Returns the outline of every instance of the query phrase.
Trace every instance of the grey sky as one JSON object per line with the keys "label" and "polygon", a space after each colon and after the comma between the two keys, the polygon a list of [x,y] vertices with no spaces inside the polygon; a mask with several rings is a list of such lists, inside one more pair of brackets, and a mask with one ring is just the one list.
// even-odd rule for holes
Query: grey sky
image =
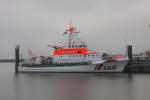
{"label": "grey sky", "polygon": [[82,39],[86,41],[89,47],[96,50],[108,52],[122,52],[125,45],[125,39],[128,44],[133,44],[137,49],[134,51],[139,51],[150,48],[150,27],[147,27],[150,22],[150,0],[0,0],[0,44],[1,48],[0,53],[0,58],[5,58],[14,57],[14,48],[15,44],[20,44],[23,52],[27,55],[27,50],[30,49],[38,55],[44,55],[49,54],[53,50],[45,46],[49,43],[54,44],[61,45],[65,40],[62,35],[62,34],[68,25],[70,16],[72,19],[73,23],[81,33]]}

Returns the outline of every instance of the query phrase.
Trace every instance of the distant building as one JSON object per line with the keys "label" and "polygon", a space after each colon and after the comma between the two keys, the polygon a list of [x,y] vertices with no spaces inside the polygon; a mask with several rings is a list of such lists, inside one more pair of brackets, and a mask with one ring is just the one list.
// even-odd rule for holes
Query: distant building
{"label": "distant building", "polygon": [[150,51],[145,51],[144,54],[146,57],[150,57]]}
{"label": "distant building", "polygon": [[133,55],[133,60],[150,60],[150,51],[145,51],[144,53],[134,54]]}

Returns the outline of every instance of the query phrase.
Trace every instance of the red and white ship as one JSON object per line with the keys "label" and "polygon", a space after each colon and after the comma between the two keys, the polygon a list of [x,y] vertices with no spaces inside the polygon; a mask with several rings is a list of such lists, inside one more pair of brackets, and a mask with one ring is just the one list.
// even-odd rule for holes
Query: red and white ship
{"label": "red and white ship", "polygon": [[86,42],[82,41],[79,37],[78,35],[80,32],[76,30],[76,29],[72,24],[70,20],[70,24],[68,30],[67,28],[63,34],[63,35],[68,37],[68,41],[66,45],[61,47],[57,46],[53,46],[49,45],[47,46],[54,48],[54,52],[53,52],[52,56],[48,57],[43,57],[45,56],[34,58],[36,59],[29,59],[27,62],[23,63],[21,69],[25,71],[40,71],[59,72],[122,72],[127,64],[128,60],[121,57],[121,59],[117,58],[118,59],[107,60],[103,60],[101,55],[97,51],[93,51],[88,48]]}

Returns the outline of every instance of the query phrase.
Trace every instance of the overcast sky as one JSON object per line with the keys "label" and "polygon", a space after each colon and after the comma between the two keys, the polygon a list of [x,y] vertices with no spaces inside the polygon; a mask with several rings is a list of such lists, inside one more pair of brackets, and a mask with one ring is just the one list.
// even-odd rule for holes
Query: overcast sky
{"label": "overcast sky", "polygon": [[62,34],[67,27],[69,23],[69,18],[72,17],[72,22],[77,28],[81,33],[80,35],[82,39],[86,41],[90,49],[101,51],[100,52],[110,52],[114,53],[123,51],[125,47],[125,44],[132,44],[136,47],[135,51],[138,52],[144,50],[150,49],[150,27],[147,26],[150,24],[150,0],[0,0],[0,44],[1,48],[0,53],[0,58],[10,58],[14,57],[14,48],[16,44],[20,44],[22,52],[26,55],[29,48],[37,55],[47,55],[51,53],[52,49],[45,46],[49,43],[59,45],[63,45],[65,40]]}

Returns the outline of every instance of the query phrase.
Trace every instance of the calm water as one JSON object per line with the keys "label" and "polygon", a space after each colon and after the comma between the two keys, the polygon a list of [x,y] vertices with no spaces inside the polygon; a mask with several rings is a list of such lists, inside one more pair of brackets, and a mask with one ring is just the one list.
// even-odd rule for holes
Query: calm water
{"label": "calm water", "polygon": [[0,63],[0,100],[150,100],[150,74],[134,74],[130,75],[121,73],[24,73],[14,74],[14,64],[12,63]]}

